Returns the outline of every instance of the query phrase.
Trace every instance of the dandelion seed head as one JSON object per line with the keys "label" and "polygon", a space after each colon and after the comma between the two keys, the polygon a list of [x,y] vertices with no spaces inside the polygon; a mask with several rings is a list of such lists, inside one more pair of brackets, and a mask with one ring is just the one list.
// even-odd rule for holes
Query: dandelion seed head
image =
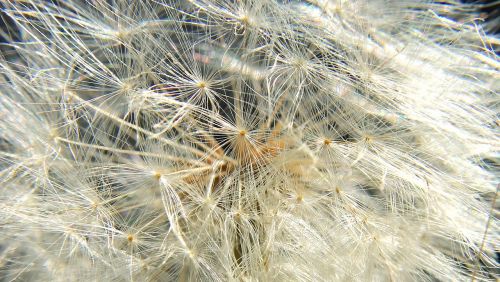
{"label": "dandelion seed head", "polygon": [[475,7],[453,1],[272,1],[268,0],[226,1],[195,0],[111,1],[55,1],[27,0],[2,3],[0,13],[5,23],[0,35],[7,42],[0,44],[0,159],[0,280],[84,281],[435,281],[495,280],[497,240],[498,149],[498,59],[493,50],[498,41],[483,24],[471,19]]}

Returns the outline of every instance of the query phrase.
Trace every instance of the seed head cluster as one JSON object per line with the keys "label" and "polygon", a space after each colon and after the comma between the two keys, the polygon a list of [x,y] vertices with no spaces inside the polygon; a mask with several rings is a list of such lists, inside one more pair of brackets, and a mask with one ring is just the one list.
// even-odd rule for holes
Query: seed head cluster
{"label": "seed head cluster", "polygon": [[4,42],[0,47],[0,281],[493,281],[498,278],[498,263],[495,259],[499,238],[497,190],[500,143],[499,118],[500,63],[495,52],[500,40],[486,33],[473,8],[455,1],[337,0],[180,0],[10,0],[0,3]]}

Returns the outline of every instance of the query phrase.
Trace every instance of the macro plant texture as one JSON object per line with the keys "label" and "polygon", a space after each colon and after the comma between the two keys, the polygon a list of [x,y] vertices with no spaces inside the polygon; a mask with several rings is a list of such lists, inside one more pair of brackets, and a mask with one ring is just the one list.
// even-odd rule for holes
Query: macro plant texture
{"label": "macro plant texture", "polygon": [[340,0],[274,1],[191,0],[187,1],[148,0],[10,0],[0,3],[3,22],[0,59],[0,281],[494,281],[499,278],[497,256],[499,238],[497,190],[500,141],[499,128],[500,63],[495,52],[500,40],[486,32],[472,6],[453,1]]}

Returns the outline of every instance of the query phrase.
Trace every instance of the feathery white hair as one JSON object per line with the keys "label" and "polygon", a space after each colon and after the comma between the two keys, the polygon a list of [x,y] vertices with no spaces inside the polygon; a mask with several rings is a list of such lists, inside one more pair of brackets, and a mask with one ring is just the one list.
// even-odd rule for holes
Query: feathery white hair
{"label": "feathery white hair", "polygon": [[499,247],[497,189],[499,157],[499,60],[494,51],[500,40],[484,32],[472,8],[454,1],[338,0],[281,1],[261,0],[140,0],[9,0],[0,5],[5,26],[0,32],[5,41],[0,50],[0,281],[457,281],[498,279],[496,252]]}

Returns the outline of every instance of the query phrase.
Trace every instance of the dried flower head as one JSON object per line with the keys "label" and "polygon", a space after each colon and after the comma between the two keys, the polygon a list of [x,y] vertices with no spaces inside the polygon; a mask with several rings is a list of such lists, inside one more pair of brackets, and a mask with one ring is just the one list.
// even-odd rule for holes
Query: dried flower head
{"label": "dried flower head", "polygon": [[498,279],[495,257],[499,239],[496,205],[500,140],[498,112],[499,62],[494,50],[500,39],[487,35],[474,19],[473,7],[453,1],[337,0],[292,1],[172,0],[11,0],[0,3],[4,27],[0,32],[5,41],[0,48],[0,281],[457,281]]}

